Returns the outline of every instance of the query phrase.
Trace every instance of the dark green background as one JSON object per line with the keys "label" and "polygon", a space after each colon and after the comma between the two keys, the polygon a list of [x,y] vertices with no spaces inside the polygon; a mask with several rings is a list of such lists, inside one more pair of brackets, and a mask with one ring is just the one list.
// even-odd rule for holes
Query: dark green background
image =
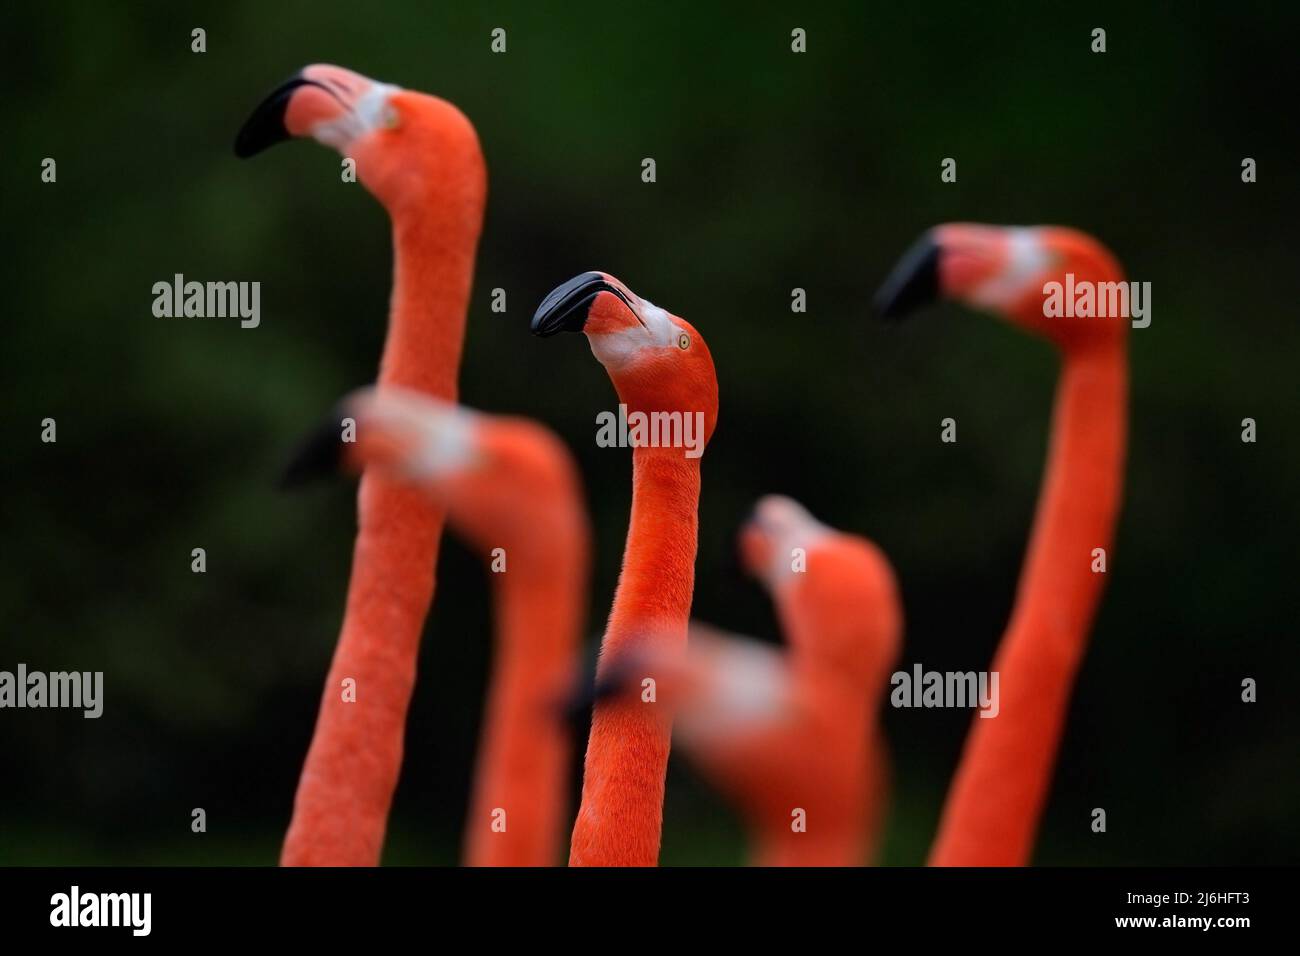
{"label": "dark green background", "polygon": [[[535,303],[562,279],[598,267],[695,324],[709,341],[721,381],[721,424],[705,459],[696,614],[716,624],[776,640],[771,607],[730,559],[734,528],[758,494],[790,492],[830,523],[874,537],[892,557],[905,589],[907,667],[984,668],[1008,614],[1041,473],[1055,363],[1051,349],[985,316],[947,305],[898,330],[874,323],[868,298],[899,253],[925,227],[944,220],[1071,224],[1098,235],[1153,292],[1153,326],[1132,335],[1132,435],[1124,515],[1035,858],[1046,864],[1295,862],[1300,853],[1295,608],[1297,354],[1294,15],[1236,3],[1217,13],[1170,8],[1059,13],[938,3],[704,9],[657,3],[627,12],[605,3],[450,5],[233,3],[186,13],[167,3],[5,12],[3,459],[0,668],[105,670],[105,717],[92,722],[73,712],[0,711],[0,863],[273,863],[340,621],[355,517],[349,481],[288,498],[272,490],[282,454],[340,393],[372,379],[384,332],[391,259],[385,213],[360,186],[339,183],[339,157],[314,144],[289,144],[249,163],[232,157],[233,133],[264,92],[306,63],[325,61],[454,100],[476,123],[489,164],[490,190],[461,383],[467,404],[535,416],[565,435],[581,463],[598,537],[591,632],[598,632],[616,577],[630,495],[627,452],[594,448],[594,415],[614,402],[606,376],[580,340],[534,341],[526,330]],[[422,657],[386,862],[455,861],[488,660],[490,620],[484,573],[468,551],[449,541]],[[886,863],[922,862],[971,715],[952,711],[887,712],[896,765]],[[666,801],[664,863],[730,863],[743,859],[743,831],[726,806],[675,760]],[[262,281],[262,324],[153,318],[151,285],[179,271],[189,278]],[[939,443],[942,417],[959,419],[959,444]],[[490,54],[489,30],[507,28],[509,53]],[[190,808],[207,809],[209,833],[190,833]],[[1108,53],[1089,53],[1092,27],[1108,29]],[[57,445],[38,441],[43,417],[58,419]],[[1259,704],[1239,702],[1245,676],[1259,680]],[[58,184],[38,181],[44,156],[57,158]],[[958,158],[959,182],[939,182],[944,156]],[[808,314],[789,313],[794,286],[808,290]],[[808,30],[808,54],[789,51],[793,26]],[[507,314],[488,311],[491,288],[507,289]],[[1243,156],[1259,161],[1258,183],[1240,183]],[[192,27],[207,29],[208,53],[190,53]],[[1239,441],[1244,416],[1258,420],[1258,444]],[[189,572],[194,546],[207,548],[208,573]],[[1096,806],[1110,815],[1105,836],[1088,830]],[[640,182],[644,156],[657,159],[658,183]]]}

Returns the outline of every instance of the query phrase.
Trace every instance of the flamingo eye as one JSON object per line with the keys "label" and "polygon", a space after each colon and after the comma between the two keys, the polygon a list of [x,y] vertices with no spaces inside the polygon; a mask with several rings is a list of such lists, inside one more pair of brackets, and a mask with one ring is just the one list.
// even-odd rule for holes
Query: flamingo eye
{"label": "flamingo eye", "polygon": [[689,348],[690,344],[690,338],[688,334],[682,331],[677,338],[677,344],[680,349],[685,350]]}
{"label": "flamingo eye", "polygon": [[382,110],[381,117],[382,126],[388,129],[396,129],[400,124],[400,116],[396,108],[386,102]]}

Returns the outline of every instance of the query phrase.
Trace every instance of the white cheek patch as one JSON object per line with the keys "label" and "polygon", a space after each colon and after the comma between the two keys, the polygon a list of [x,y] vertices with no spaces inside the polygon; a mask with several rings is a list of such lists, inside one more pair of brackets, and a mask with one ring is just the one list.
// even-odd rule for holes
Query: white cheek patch
{"label": "white cheek patch", "polygon": [[641,317],[649,334],[649,345],[653,347],[660,347],[674,344],[679,329],[671,320],[667,312],[647,300],[641,300]]}
{"label": "white cheek patch", "polygon": [[391,84],[372,83],[363,94],[352,103],[350,108],[334,119],[316,124],[311,131],[312,137],[323,144],[333,147],[341,152],[358,137],[385,124],[385,113],[389,109],[388,98],[401,89]]}
{"label": "white cheek patch", "polygon": [[803,571],[796,571],[794,549],[802,549],[805,559],[825,539],[835,533],[833,529],[819,521],[794,500],[781,497],[766,499],[760,506],[759,519],[764,530],[771,535],[773,542],[773,551],[768,572],[769,587],[773,587],[785,579]]}
{"label": "white cheek patch", "polygon": [[764,724],[779,720],[789,707],[789,681],[782,653],[775,648],[751,640],[720,636],[703,639],[693,631],[688,644],[688,653],[697,653],[707,663],[709,676],[704,692],[684,707],[678,715],[678,729],[685,739],[695,742],[720,741],[761,728]]}
{"label": "white cheek patch", "polygon": [[974,289],[968,298],[972,304],[992,309],[1008,308],[1023,296],[1030,285],[1051,264],[1051,257],[1041,240],[1038,230],[1030,228],[1017,228],[1010,231],[1008,238],[1008,261],[1002,271],[986,280]]}
{"label": "white cheek patch", "polygon": [[617,331],[588,336],[593,355],[607,368],[617,368],[625,365],[645,349],[675,346],[677,337],[682,330],[673,322],[666,311],[650,302],[638,297],[639,307],[637,311],[641,320],[638,324]]}
{"label": "white cheek patch", "polygon": [[370,391],[358,401],[357,413],[362,429],[369,422],[380,428],[412,439],[408,456],[396,464],[398,475],[409,480],[431,480],[468,469],[477,461],[475,412],[406,389],[388,388],[381,391]]}
{"label": "white cheek patch", "polygon": [[[819,544],[833,533],[830,528],[811,519],[808,524],[786,530],[778,537],[778,545],[774,550],[773,561],[769,574],[773,585],[798,573],[806,573],[810,555]],[[794,552],[796,548],[803,550],[804,560],[801,564],[804,570],[796,572],[795,565]]]}
{"label": "white cheek patch", "polygon": [[443,414],[425,419],[420,430],[421,440],[417,445],[413,455],[404,468],[409,477],[417,479],[435,479],[467,470],[477,462],[473,416],[459,409],[451,408]]}
{"label": "white cheek patch", "polygon": [[641,344],[638,340],[639,328],[587,336],[593,356],[606,368],[611,370],[623,367],[640,351]]}

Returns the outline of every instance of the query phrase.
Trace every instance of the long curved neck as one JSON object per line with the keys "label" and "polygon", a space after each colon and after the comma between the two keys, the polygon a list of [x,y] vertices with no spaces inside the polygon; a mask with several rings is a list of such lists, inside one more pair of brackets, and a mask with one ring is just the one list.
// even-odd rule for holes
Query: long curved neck
{"label": "long curved neck", "polygon": [[791,586],[775,588],[773,595],[786,640],[788,667],[804,739],[815,739],[824,759],[819,768],[830,777],[806,780],[807,790],[801,803],[806,815],[805,826],[797,828],[789,807],[761,815],[753,834],[752,863],[764,867],[808,867],[861,866],[874,846],[879,774],[878,685],[884,681],[847,661],[820,652],[819,642],[841,647],[867,647],[882,641],[891,608],[876,606],[852,608],[823,602],[824,595],[815,588]]}
{"label": "long curved neck", "polygon": [[[599,670],[603,671],[629,651],[652,644],[681,646],[686,640],[694,582],[700,482],[699,459],[685,459],[680,449],[635,448],[633,452],[633,489],[630,524],[621,574],[601,650]],[[665,777],[670,745],[671,722],[663,717],[656,704],[643,702],[639,680],[634,695],[603,700],[595,706],[586,756],[581,804],[572,837],[569,865],[652,866],[658,863]]]}
{"label": "long curved neck", "polygon": [[[358,531],[342,630],[325,686],[316,728],[303,770],[281,858],[282,865],[376,865],[379,861],[388,814],[401,762],[406,715],[414,680],[418,645],[434,588],[434,568],[444,516],[420,490],[364,474],[358,493]],[[388,333],[378,379],[383,384],[404,386],[454,401],[481,213],[449,226],[428,209],[393,210],[395,265]],[[344,682],[350,680],[353,693],[349,701]]]}
{"label": "long curved neck", "polygon": [[1126,435],[1127,360],[1123,341],[1066,356],[1058,388],[1046,476],[1012,617],[992,665],[999,676],[999,714],[990,718],[976,717],[949,795],[930,860],[931,865],[1023,865],[1028,862],[1048,788],[1071,691],[1105,580],[1095,548],[1109,553],[1120,506]]}
{"label": "long curved neck", "polygon": [[493,574],[497,623],[493,665],[473,797],[466,827],[465,864],[472,866],[545,866],[557,864],[567,809],[565,797],[571,747],[559,707],[571,688],[586,603],[587,557],[582,519],[576,513],[544,551],[521,553],[507,546],[505,571]]}
{"label": "long curved neck", "polygon": [[388,333],[377,379],[381,385],[399,385],[448,400],[455,400],[478,235],[477,223],[471,236],[466,234],[465,224],[450,223],[418,208],[393,214],[394,271]]}
{"label": "long curved neck", "polygon": [[[806,763],[799,777],[804,785],[797,805],[767,806],[751,821],[751,865],[766,867],[860,867],[874,851],[880,780],[879,728],[861,689],[845,685],[842,675],[830,679],[795,676],[802,717],[797,727],[799,739],[814,742],[821,752],[810,773]],[[799,758],[791,754],[789,772],[801,764]],[[804,811],[802,822],[792,816],[796,806]]]}

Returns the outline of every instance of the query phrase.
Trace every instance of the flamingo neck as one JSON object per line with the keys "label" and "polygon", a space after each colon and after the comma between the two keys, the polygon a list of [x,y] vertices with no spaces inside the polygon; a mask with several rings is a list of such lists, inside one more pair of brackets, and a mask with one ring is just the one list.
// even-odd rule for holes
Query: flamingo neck
{"label": "flamingo neck", "polygon": [[[818,834],[795,830],[796,823],[792,817],[757,834],[751,865],[761,867],[849,867],[862,866],[864,861],[863,839],[860,826],[837,825],[828,833]],[[825,821],[815,819],[807,826],[824,828]]]}
{"label": "flamingo neck", "polygon": [[[692,600],[697,542],[700,478],[699,459],[686,459],[679,449],[635,448],[633,454],[633,488],[630,523],[621,574],[601,650],[599,670],[603,671],[628,651],[649,646],[679,646],[685,642]],[[639,681],[633,695],[599,702],[594,711],[585,764],[582,799],[571,842],[570,865],[654,866],[658,862],[665,778],[670,745],[671,723],[653,702],[644,702]]]}
{"label": "flamingo neck", "polygon": [[[361,480],[358,495],[358,529],[342,630],[326,683],[315,733],[306,759],[281,859],[284,865],[377,865],[380,857],[388,813],[401,764],[406,715],[414,682],[419,641],[434,588],[434,570],[444,515],[419,489],[394,483],[369,472]],[[451,401],[455,395],[481,210],[453,223],[433,208],[393,210],[395,268],[387,337],[380,368],[379,383],[400,385]],[[344,694],[350,680],[352,701]]]}
{"label": "flamingo neck", "polygon": [[465,863],[471,866],[545,866],[557,863],[566,807],[565,786],[571,747],[560,711],[565,696],[572,688],[574,662],[585,610],[586,548],[576,522],[570,534],[560,533],[546,552],[523,555],[507,546],[507,570],[494,574],[497,636],[473,800],[467,825]]}
{"label": "flamingo neck", "polygon": [[698,505],[701,481],[699,459],[685,458],[679,449],[635,448],[633,454],[633,488],[629,527],[622,568],[602,650],[602,657],[620,653],[624,647],[639,640],[656,638],[640,633],[652,626],[663,632],[662,637],[679,634],[684,641],[692,603],[698,527]]}
{"label": "flamingo neck", "polygon": [[875,848],[876,836],[874,826],[878,814],[881,752],[875,747],[879,729],[869,719],[859,694],[836,693],[833,687],[818,691],[803,690],[798,693],[806,718],[797,726],[804,739],[815,740],[822,753],[814,760],[790,758],[792,771],[797,765],[801,787],[792,788],[788,782],[775,781],[775,786],[790,799],[779,805],[769,798],[761,798],[750,820],[752,831],[752,866],[801,867],[861,866]]}
{"label": "flamingo neck", "polygon": [[404,386],[450,401],[457,398],[457,384],[478,234],[477,224],[470,230],[430,215],[424,208],[395,210],[393,221],[394,269],[388,332],[379,371],[379,384]]}
{"label": "flamingo neck", "polygon": [[782,806],[760,816],[754,837],[753,864],[757,866],[800,867],[861,866],[866,856],[870,822],[874,822],[878,758],[872,745],[878,732],[876,673],[867,674],[864,663],[818,652],[819,641],[838,647],[868,647],[879,640],[885,624],[874,619],[885,608],[849,609],[818,606],[817,595],[794,588],[777,590],[777,609],[789,647],[787,652],[792,686],[807,739],[816,739],[824,759],[813,764],[820,777],[804,780],[807,785],[798,807]]}
{"label": "flamingo neck", "polygon": [[1106,575],[1094,570],[1102,548],[1108,559],[1120,507],[1125,450],[1128,359],[1121,341],[1066,356],[1057,390],[1046,475],[1012,616],[993,663],[1000,685],[999,714],[991,718],[976,717],[947,802],[930,862],[935,865],[1023,865],[1028,862],[1049,785],[1074,678],[1081,662]]}

